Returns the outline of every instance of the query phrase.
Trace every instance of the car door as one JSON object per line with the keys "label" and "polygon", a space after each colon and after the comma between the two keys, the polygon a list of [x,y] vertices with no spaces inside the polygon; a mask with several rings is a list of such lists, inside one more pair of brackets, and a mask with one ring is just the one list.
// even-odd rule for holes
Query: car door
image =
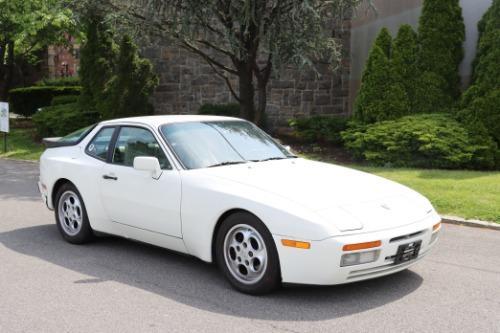
{"label": "car door", "polygon": [[[113,141],[111,153],[108,162],[103,169],[100,188],[102,201],[109,218],[112,222],[121,224],[129,227],[176,237],[182,237],[181,230],[180,210],[181,196],[181,182],[179,172],[173,168],[154,134],[148,128],[136,126],[120,126]],[[158,179],[154,179],[149,172],[133,169],[133,159],[138,156],[151,156],[159,159],[162,170],[162,174]]]}

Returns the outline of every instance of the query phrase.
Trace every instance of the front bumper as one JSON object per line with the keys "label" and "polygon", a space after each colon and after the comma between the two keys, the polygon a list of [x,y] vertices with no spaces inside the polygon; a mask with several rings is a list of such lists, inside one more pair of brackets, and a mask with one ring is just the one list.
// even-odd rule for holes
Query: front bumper
{"label": "front bumper", "polygon": [[[332,237],[321,241],[311,241],[311,248],[307,250],[282,246],[281,242],[282,236],[273,235],[278,251],[283,282],[296,284],[329,285],[341,284],[370,279],[398,272],[415,264],[427,254],[436,242],[438,237],[433,237],[433,226],[440,221],[439,215],[433,212],[421,220],[409,225],[388,230],[350,235]],[[340,266],[341,258],[345,252],[341,248],[346,244],[369,242],[380,239],[383,244],[379,247],[380,253],[376,261],[369,263],[343,267]],[[394,258],[400,245],[419,240],[423,241],[417,258],[407,262],[395,265]]]}

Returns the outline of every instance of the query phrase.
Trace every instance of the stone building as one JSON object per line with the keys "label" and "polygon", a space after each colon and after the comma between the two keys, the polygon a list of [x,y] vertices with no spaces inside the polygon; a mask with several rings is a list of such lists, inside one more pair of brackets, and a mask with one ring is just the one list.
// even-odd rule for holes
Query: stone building
{"label": "stone building", "polygon": [[[350,20],[345,20],[342,27],[332,28],[332,33],[341,43],[345,54],[337,72],[332,72],[326,64],[317,67],[320,76],[310,69],[299,70],[295,68],[288,68],[282,71],[278,76],[271,78],[268,87],[268,95],[266,115],[268,124],[272,126],[278,126],[284,124],[289,119],[293,117],[321,114],[345,114],[349,108],[348,103],[349,66]],[[144,55],[152,61],[160,78],[160,84],[157,88],[154,97],[155,111],[160,114],[189,114],[196,113],[202,103],[224,103],[235,102],[223,79],[215,75],[211,67],[201,58],[181,49],[167,45],[157,46],[144,49]],[[237,87],[236,77],[234,77],[233,87]]]}
{"label": "stone building", "polygon": [[[331,28],[332,35],[339,39],[343,47],[343,58],[337,71],[333,72],[325,66],[319,68],[320,76],[316,76],[312,70],[299,70],[290,67],[269,82],[267,116],[269,125],[274,127],[284,125],[288,119],[299,116],[349,114],[359,87],[364,64],[373,41],[380,28],[387,26],[394,36],[401,24],[407,23],[416,27],[421,10],[423,0],[372,0],[377,12],[363,7],[358,8],[352,18],[341,22],[341,26]],[[152,60],[160,77],[160,83],[154,95],[155,110],[159,114],[195,114],[202,103],[227,103],[233,101],[225,82],[214,74],[210,66],[198,57],[180,49],[161,44],[144,50],[144,55]],[[477,39],[477,22],[490,5],[492,0],[460,0],[466,25],[465,57],[460,71],[465,85],[470,77],[470,64],[474,56]]]}
{"label": "stone building", "polygon": [[68,46],[49,46],[47,50],[46,65],[46,70],[49,78],[51,79],[65,77],[72,77],[78,75],[79,65],[79,46],[73,36],[67,36]]}

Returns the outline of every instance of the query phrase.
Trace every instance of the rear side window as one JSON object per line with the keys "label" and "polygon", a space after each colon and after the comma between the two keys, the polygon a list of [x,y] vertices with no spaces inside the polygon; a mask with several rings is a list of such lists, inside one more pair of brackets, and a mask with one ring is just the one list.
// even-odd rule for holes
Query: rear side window
{"label": "rear side window", "polygon": [[110,144],[115,128],[113,127],[107,127],[101,129],[93,138],[88,145],[86,149],[86,153],[93,157],[94,157],[103,161],[107,161],[107,156]]}
{"label": "rear side window", "polygon": [[73,132],[59,139],[58,142],[63,143],[67,145],[75,144],[81,141],[95,126],[96,125],[92,125],[87,127],[86,127]]}

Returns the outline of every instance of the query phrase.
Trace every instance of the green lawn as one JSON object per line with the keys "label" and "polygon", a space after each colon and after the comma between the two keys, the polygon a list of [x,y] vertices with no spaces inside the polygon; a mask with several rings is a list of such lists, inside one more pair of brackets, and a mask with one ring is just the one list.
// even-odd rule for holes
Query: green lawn
{"label": "green lawn", "polygon": [[0,157],[4,157],[25,160],[38,160],[40,156],[44,149],[42,144],[34,142],[33,138],[35,133],[33,129],[13,129],[8,133],[7,144],[7,151],[8,152],[4,153],[4,133],[0,133]]}
{"label": "green lawn", "polygon": [[[348,166],[390,179],[410,187],[424,195],[429,199],[440,214],[457,216],[469,219],[478,219],[500,223],[500,172],[467,171],[457,170],[433,170],[371,167],[355,165]],[[310,155],[304,157],[331,162],[316,155]]]}

